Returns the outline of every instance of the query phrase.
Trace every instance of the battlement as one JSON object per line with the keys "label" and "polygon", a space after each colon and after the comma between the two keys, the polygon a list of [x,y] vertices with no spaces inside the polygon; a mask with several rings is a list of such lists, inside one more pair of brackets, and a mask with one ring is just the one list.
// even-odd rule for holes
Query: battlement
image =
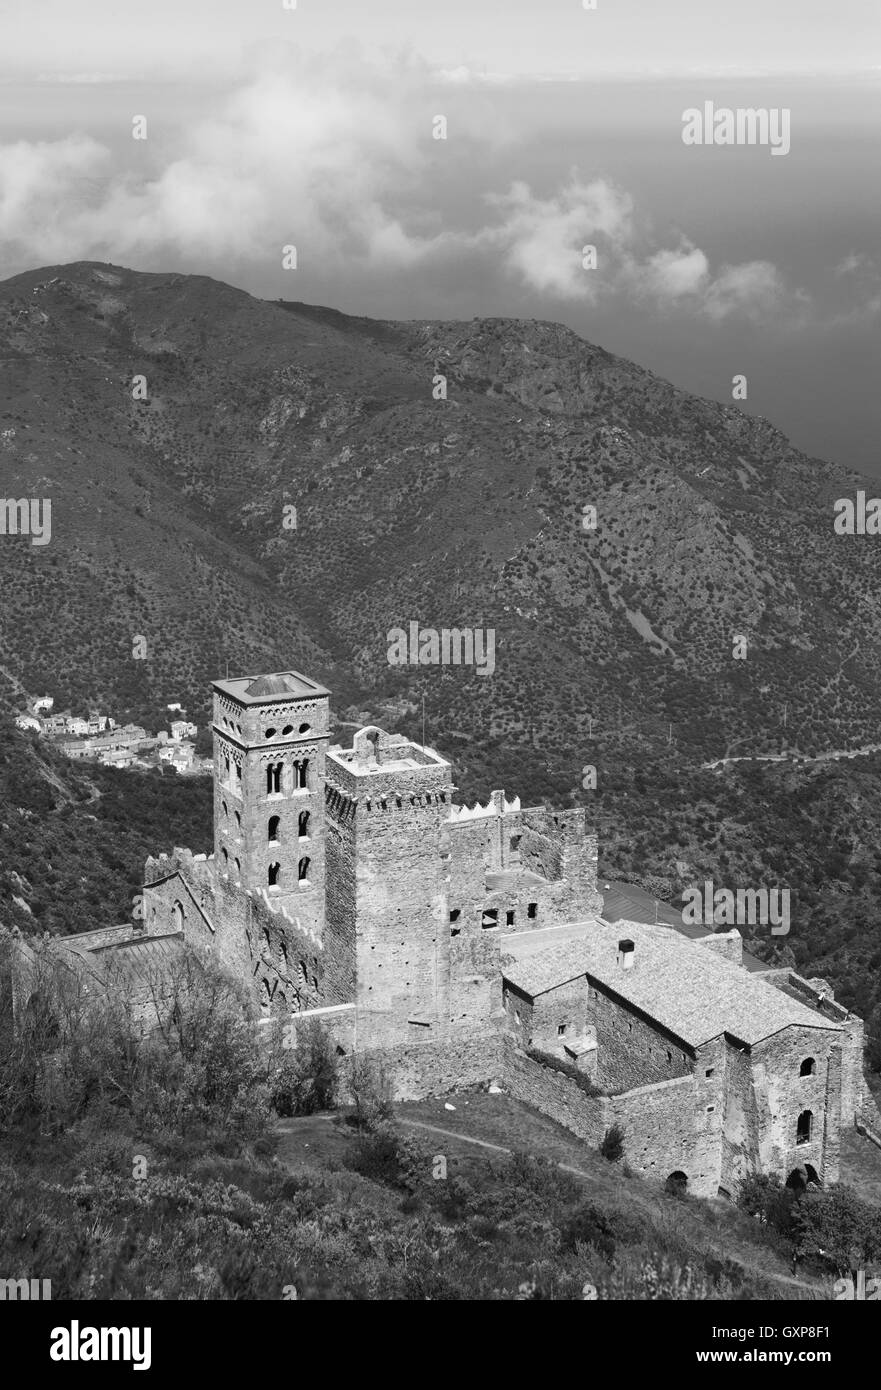
{"label": "battlement", "polygon": [[385,798],[408,799],[409,804],[414,804],[413,799],[433,793],[450,793],[454,790],[450,764],[432,749],[417,744],[400,735],[392,735],[374,726],[368,726],[356,732],[351,750],[336,746],[327,750],[325,771],[328,784],[352,800],[373,805]]}
{"label": "battlement", "polygon": [[485,806],[477,802],[474,807],[462,806],[452,806],[449,819],[451,824],[459,824],[484,817],[518,814],[521,810],[520,798],[516,797],[509,803],[505,798],[504,791],[494,791],[490,799]]}

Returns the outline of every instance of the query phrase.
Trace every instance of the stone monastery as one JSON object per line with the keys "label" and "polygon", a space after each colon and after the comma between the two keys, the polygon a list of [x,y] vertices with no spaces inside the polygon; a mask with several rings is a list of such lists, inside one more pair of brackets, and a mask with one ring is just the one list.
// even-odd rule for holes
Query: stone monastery
{"label": "stone monastery", "polygon": [[214,682],[214,853],[208,857],[183,850],[147,860],[141,912],[134,923],[59,940],[66,962],[102,987],[122,971],[134,986],[165,970],[186,945],[218,961],[251,989],[264,1018],[284,1017],[293,1045],[302,1020],[319,1018],[331,1029],[341,1056],[368,1051],[385,1060],[398,1098],[418,1098],[492,1080],[595,1145],[614,1123],[623,1129],[627,1161],[642,1176],[705,1196],[732,1195],[743,1175],[761,1170],[798,1185],[837,1181],[841,1128],[878,1123],[862,1074],[863,1022],[835,1003],[829,985],[744,957],[740,935],[605,919],[597,879],[597,846],[582,809],[526,808],[495,790],[486,806],[457,806],[451,764],[435,751],[370,726],[356,732],[352,748],[328,745],[329,691],[301,674],[290,672]]}

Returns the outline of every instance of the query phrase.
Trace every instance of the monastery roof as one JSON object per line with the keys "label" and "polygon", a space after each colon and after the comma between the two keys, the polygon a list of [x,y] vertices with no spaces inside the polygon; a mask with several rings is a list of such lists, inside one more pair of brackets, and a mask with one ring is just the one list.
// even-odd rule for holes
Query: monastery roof
{"label": "monastery roof", "polygon": [[[530,950],[518,955],[516,934],[506,935],[503,950],[516,961],[503,967],[505,979],[533,998],[581,975],[589,975],[694,1048],[725,1032],[751,1046],[791,1025],[841,1031],[839,1026],[706,946],[693,942],[667,927],[624,921],[611,924],[599,919],[584,935],[543,951]],[[618,942],[626,937],[635,943],[634,965],[628,970],[617,963]]]}
{"label": "monastery roof", "polygon": [[287,672],[222,680],[213,682],[214,689],[245,705],[258,704],[284,698],[311,698],[329,695],[327,689],[298,672]]}
{"label": "monastery roof", "polygon": [[184,932],[178,932],[151,937],[134,937],[127,941],[115,942],[93,948],[89,953],[99,965],[121,971],[129,979],[143,978],[159,972],[182,953],[184,946]]}

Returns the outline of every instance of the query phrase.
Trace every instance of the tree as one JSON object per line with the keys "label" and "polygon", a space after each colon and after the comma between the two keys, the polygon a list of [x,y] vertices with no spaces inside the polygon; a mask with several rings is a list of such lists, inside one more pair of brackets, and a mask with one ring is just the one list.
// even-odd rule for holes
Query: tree
{"label": "tree", "polygon": [[843,1187],[837,1187],[825,1192],[809,1192],[793,1207],[793,1222],[796,1239],[796,1256],[800,1259],[811,1256],[818,1257],[841,1273],[848,1272],[854,1275],[881,1257],[881,1210],[863,1201],[852,1191]]}

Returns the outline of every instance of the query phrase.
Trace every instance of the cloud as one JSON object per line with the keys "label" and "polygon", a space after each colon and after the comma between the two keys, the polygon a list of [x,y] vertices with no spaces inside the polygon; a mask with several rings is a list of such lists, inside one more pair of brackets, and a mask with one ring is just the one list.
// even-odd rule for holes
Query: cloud
{"label": "cloud", "polygon": [[[712,269],[707,254],[680,233],[672,246],[659,246],[628,192],[606,178],[585,179],[574,169],[561,187],[540,196],[523,179],[470,201],[481,217],[476,228],[444,224],[440,208],[458,204],[473,168],[486,169],[499,136],[482,107],[471,114],[455,110],[456,146],[431,140],[436,107],[426,100],[434,74],[411,52],[378,64],[351,48],[306,58],[285,52],[256,54],[252,75],[194,119],[162,127],[148,111],[148,139],[114,150],[87,135],[0,146],[0,248],[5,274],[40,264],[91,258],[154,265],[168,259],[200,271],[225,270],[237,262],[276,257],[280,267],[283,246],[297,245],[299,265],[409,273],[467,262],[498,266],[508,279],[546,299],[592,303],[617,294],[662,310],[690,312],[717,322],[734,316],[799,318],[808,311],[807,295],[787,289],[778,270],[766,260]],[[468,69],[443,73],[448,89],[466,81]],[[597,267],[585,268],[583,247],[596,246]],[[837,270],[842,275],[859,270],[859,257],[850,257]],[[459,180],[457,197],[446,197],[452,168]]]}

